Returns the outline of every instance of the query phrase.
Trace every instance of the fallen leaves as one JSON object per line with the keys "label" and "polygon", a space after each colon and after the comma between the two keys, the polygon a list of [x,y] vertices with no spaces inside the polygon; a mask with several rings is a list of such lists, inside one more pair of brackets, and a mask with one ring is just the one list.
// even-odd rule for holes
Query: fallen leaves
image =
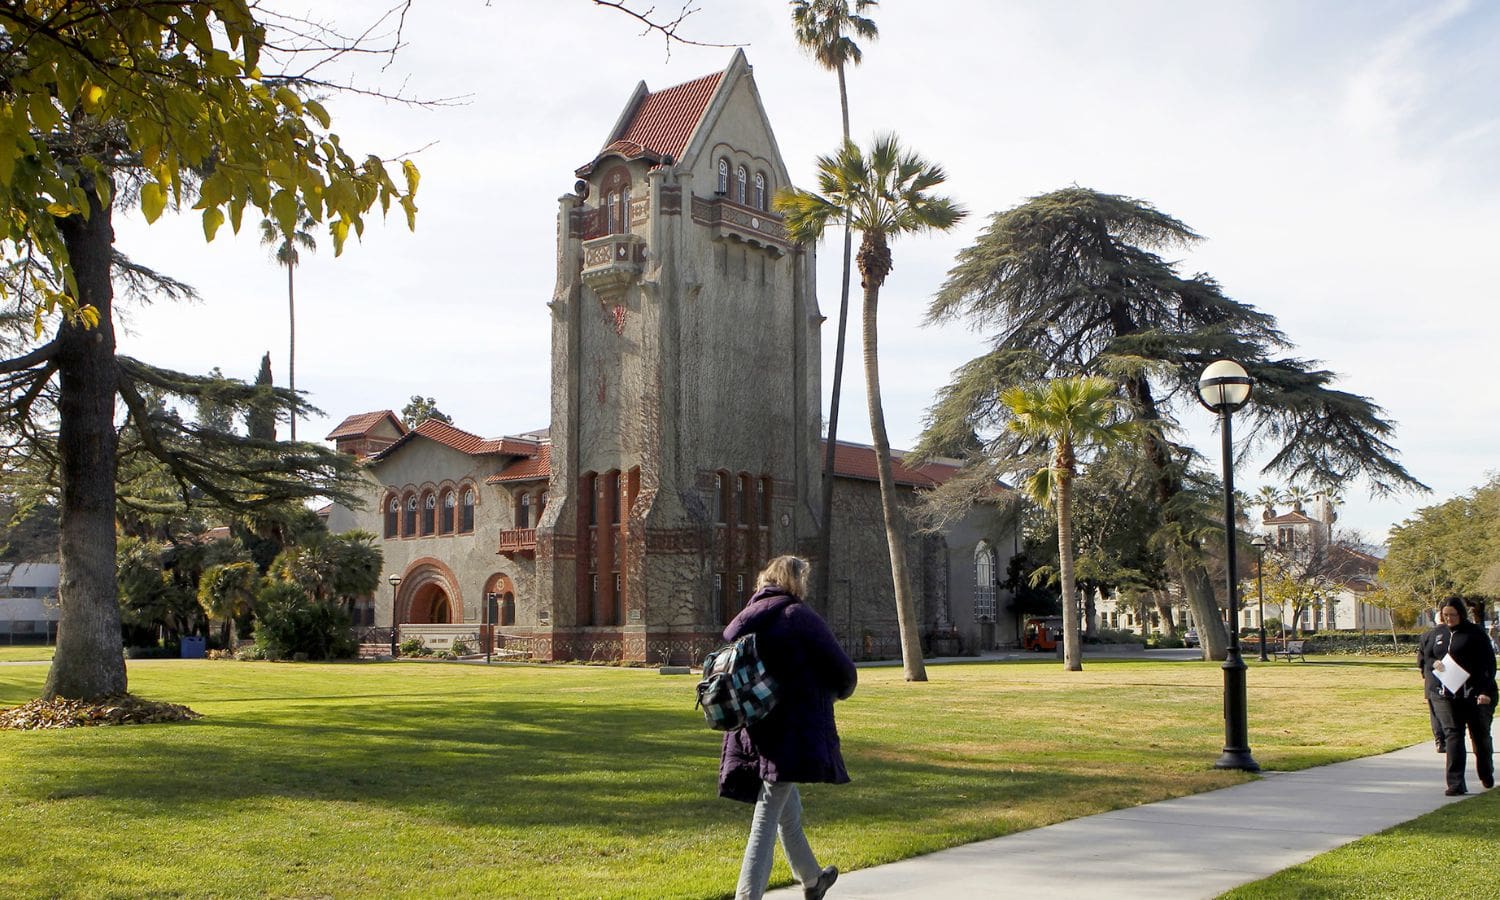
{"label": "fallen leaves", "polygon": [[0,730],[30,730],[98,726],[169,723],[196,720],[202,716],[185,706],[159,701],[150,701],[126,694],[93,701],[86,701],[61,698],[50,700],[37,699],[16,707],[0,709]]}

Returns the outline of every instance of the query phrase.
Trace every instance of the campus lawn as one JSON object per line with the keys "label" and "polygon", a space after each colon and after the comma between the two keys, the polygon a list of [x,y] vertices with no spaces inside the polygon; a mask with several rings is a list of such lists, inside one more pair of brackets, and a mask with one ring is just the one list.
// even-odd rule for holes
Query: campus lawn
{"label": "campus lawn", "polygon": [[1222,896],[1221,900],[1262,900],[1266,898],[1298,898],[1302,900],[1382,900],[1386,898],[1440,897],[1461,900],[1495,897],[1500,890],[1496,883],[1495,862],[1500,846],[1495,833],[1495,822],[1500,819],[1500,791],[1488,791],[1372,836],[1368,836],[1258,882],[1252,882]]}
{"label": "campus lawn", "polygon": [[[304,896],[725,897],[733,891],[750,807],[715,798],[718,739],[692,708],[693,677],[611,668],[385,663],[327,665],[165,660],[130,662],[131,689],[138,696],[187,704],[206,717],[192,724],[0,733],[0,896]],[[1086,660],[1084,672],[1069,674],[1052,661],[934,666],[928,684],[904,684],[899,668],[862,669],[857,695],[837,708],[852,785],[807,788],[808,830],[821,859],[850,870],[1105,810],[1226,786],[1251,776],[1211,769],[1222,745],[1221,670],[1217,664]],[[1294,769],[1396,749],[1426,738],[1427,722],[1415,676],[1406,661],[1250,664],[1251,743],[1256,759],[1267,769]],[[37,695],[46,666],[0,666],[0,707]],[[790,882],[780,860],[774,883]]]}
{"label": "campus lawn", "polygon": [[47,645],[0,645],[0,662],[27,661],[50,661],[53,655],[54,647]]}

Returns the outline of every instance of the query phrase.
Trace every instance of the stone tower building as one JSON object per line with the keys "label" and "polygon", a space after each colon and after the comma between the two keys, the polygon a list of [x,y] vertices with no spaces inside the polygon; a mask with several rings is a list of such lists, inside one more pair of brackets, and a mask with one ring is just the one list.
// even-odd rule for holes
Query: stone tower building
{"label": "stone tower building", "polygon": [[[813,550],[821,480],[821,317],[814,293],[815,250],[790,243],[770,199],[790,182],[745,56],[737,51],[725,70],[656,93],[639,84],[597,154],[576,170],[576,190],[558,201],[556,286],[552,299],[551,427],[491,439],[430,419],[408,430],[389,410],[351,416],[329,435],[341,449],[364,457],[371,508],[329,510],[330,529],[364,528],[380,539],[391,591],[357,605],[355,618],[389,639],[389,626],[433,642],[490,633],[503,648],[535,658],[684,663],[701,659],[752,591],[754,576],[772,555]],[[1005,614],[996,582],[1017,544],[1013,530],[982,509],[935,535],[901,522],[925,642],[936,653],[968,652],[1013,642],[1017,623]],[[842,441],[835,454],[832,597],[811,599],[856,657],[884,657],[898,653],[894,602],[873,450]],[[908,469],[897,456],[893,471],[904,507],[957,470],[950,460]]]}
{"label": "stone tower building", "polygon": [[807,499],[815,495],[819,433],[820,321],[813,289],[814,251],[790,245],[770,198],[790,182],[745,56],[738,51],[724,71],[654,93],[640,83],[598,155],[577,170],[577,189],[559,202],[557,283],[553,299],[551,473],[548,502],[537,530],[536,590],[551,616],[553,655],[641,660],[684,656],[713,640],[734,612],[760,565],[775,554],[793,552],[816,531]]}

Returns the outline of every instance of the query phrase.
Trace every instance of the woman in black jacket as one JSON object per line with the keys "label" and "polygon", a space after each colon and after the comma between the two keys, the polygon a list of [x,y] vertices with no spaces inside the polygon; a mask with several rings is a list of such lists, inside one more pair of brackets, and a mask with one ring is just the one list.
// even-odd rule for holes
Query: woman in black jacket
{"label": "woman in black jacket", "polygon": [[[1443,626],[1422,650],[1424,667],[1428,669],[1427,694],[1444,731],[1446,746],[1446,794],[1450,796],[1466,794],[1465,731],[1469,732],[1474,745],[1477,775],[1484,788],[1494,786],[1493,750],[1489,725],[1496,696],[1496,657],[1488,636],[1479,626],[1468,621],[1463,601],[1455,596],[1445,601],[1440,613]],[[1468,673],[1465,681],[1450,688],[1441,679],[1452,664]]]}
{"label": "woman in black jacket", "polygon": [[777,834],[807,900],[821,899],[839,875],[836,866],[820,867],[802,830],[799,782],[848,783],[834,719],[833,703],[852,695],[858,677],[854,666],[823,619],[799,599],[806,591],[809,563],[792,555],[771,560],[757,578],[757,589],[743,611],[724,629],[723,638],[730,642],[750,633],[756,634],[757,649],[769,675],[777,681],[777,705],[763,720],[725,735],[721,757],[719,795],[756,804],[735,898],[757,900],[767,888]]}

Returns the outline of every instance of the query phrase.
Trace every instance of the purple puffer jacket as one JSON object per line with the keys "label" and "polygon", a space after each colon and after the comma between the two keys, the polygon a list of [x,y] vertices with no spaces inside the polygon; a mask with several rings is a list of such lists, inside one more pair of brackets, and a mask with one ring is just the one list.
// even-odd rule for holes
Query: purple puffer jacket
{"label": "purple puffer jacket", "polygon": [[847,783],[850,779],[846,772],[834,719],[833,702],[851,696],[857,683],[856,668],[822,618],[812,609],[777,586],[761,588],[722,634],[730,642],[750,632],[756,633],[759,654],[778,684],[778,706],[764,719],[754,725],[725,734],[721,758],[719,792],[722,797],[755,803],[762,781]]}

